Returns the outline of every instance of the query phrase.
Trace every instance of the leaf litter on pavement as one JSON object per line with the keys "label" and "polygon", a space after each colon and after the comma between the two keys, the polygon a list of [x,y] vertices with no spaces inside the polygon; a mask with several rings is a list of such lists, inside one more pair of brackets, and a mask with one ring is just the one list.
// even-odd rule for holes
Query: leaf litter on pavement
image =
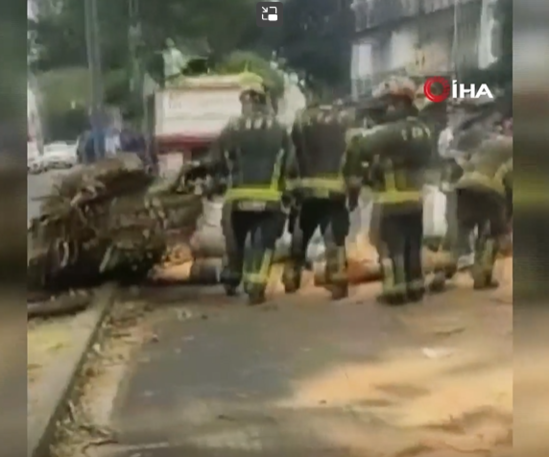
{"label": "leaf litter on pavement", "polygon": [[73,399],[69,402],[68,413],[57,425],[56,440],[51,449],[52,457],[92,456],[95,449],[102,446],[117,444],[117,432],[111,428],[110,414],[119,383],[125,374],[129,358],[134,347],[150,339],[152,334],[140,326],[145,310],[145,305],[139,302],[115,303],[111,316],[103,326],[98,342],[94,345],[75,388]]}
{"label": "leaf litter on pavement", "polygon": [[[418,328],[418,344],[405,350],[387,354],[381,364],[354,364],[315,375],[309,379],[303,379],[293,384],[293,397],[277,406],[320,410],[308,426],[330,440],[333,445],[367,447],[378,441],[392,450],[384,455],[393,457],[417,457],[470,455],[475,456],[495,455],[500,451],[507,451],[512,444],[512,366],[501,346],[512,333],[511,316],[495,303],[451,303],[451,312],[445,313],[443,309],[420,306],[403,312],[404,320],[410,325]],[[82,395],[73,412],[60,427],[60,441],[53,457],[94,456],[93,450],[101,446],[116,445],[116,431],[111,429],[108,414],[116,388],[112,387],[123,375],[124,366],[133,347],[144,342],[154,342],[158,337],[140,325],[144,304],[129,303],[117,306],[118,313],[106,328],[109,337],[94,351],[96,355],[90,362],[79,388]],[[339,423],[319,412],[340,405],[352,409],[358,416],[367,409],[367,417],[375,418],[374,422]],[[201,316],[183,308],[169,310],[174,319],[184,321]],[[189,341],[193,337],[187,335],[184,340]]]}

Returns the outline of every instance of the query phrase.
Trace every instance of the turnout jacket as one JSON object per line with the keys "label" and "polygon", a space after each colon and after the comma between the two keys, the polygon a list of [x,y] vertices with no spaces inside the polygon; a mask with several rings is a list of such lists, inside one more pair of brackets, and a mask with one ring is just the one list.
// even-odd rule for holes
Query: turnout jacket
{"label": "turnout jacket", "polygon": [[325,105],[306,108],[298,113],[292,127],[291,136],[296,152],[296,158],[300,172],[299,189],[304,197],[311,197],[328,198],[332,196],[340,196],[345,194],[345,185],[343,177],[343,170],[346,159],[346,132],[352,126],[353,120],[352,114],[343,108]]}
{"label": "turnout jacket", "polygon": [[347,179],[355,184],[359,182],[372,188],[377,203],[392,204],[421,203],[423,186],[426,179],[426,172],[433,166],[433,134],[428,124],[415,117],[410,117],[399,121],[381,125],[367,130],[360,129],[349,132],[348,140],[349,162],[346,168]]}
{"label": "turnout jacket", "polygon": [[502,136],[497,136],[484,141],[475,149],[470,158],[463,166],[463,174],[456,184],[456,189],[473,189],[482,192],[492,192],[504,197],[508,192],[512,191],[513,181],[512,177],[513,167],[513,142],[512,137]]}
{"label": "turnout jacket", "polygon": [[229,123],[211,149],[208,160],[226,178],[227,190],[225,194],[226,201],[240,201],[244,200],[268,202],[278,202],[294,188],[299,172],[291,139],[286,127],[280,123],[273,113],[257,112],[243,114]]}

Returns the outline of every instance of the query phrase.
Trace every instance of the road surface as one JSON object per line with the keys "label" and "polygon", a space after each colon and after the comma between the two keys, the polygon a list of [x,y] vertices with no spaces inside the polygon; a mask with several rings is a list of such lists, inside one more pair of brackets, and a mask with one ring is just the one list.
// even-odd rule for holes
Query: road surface
{"label": "road surface", "polygon": [[56,177],[59,173],[64,173],[61,171],[51,171],[36,175],[28,175],[27,182],[28,207],[27,214],[28,220],[39,215],[39,203],[36,199],[48,193],[51,189],[52,185],[55,181]]}
{"label": "road surface", "polygon": [[[450,457],[488,455],[502,457],[511,455],[512,400],[512,309],[509,291],[473,292],[469,281],[461,277],[458,286],[441,295],[429,297],[424,303],[400,308],[383,307],[373,302],[379,285],[365,285],[354,289],[351,298],[339,303],[330,303],[322,290],[310,289],[290,299],[276,295],[269,304],[252,309],[223,297],[215,288],[198,298],[189,292],[170,305],[161,305],[163,298],[157,296],[149,305],[157,308],[138,325],[141,339],[125,333],[135,343],[124,364],[118,364],[114,381],[97,380],[95,392],[87,401],[89,405],[113,405],[98,415],[108,417],[108,427],[116,431],[116,444],[97,447],[87,454],[93,457],[333,456]],[[111,361],[101,371],[113,370]]]}

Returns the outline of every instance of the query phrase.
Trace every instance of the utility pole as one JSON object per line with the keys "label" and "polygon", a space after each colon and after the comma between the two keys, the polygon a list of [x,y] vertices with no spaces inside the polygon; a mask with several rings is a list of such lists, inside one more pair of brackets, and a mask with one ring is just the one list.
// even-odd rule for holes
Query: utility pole
{"label": "utility pole", "polygon": [[144,71],[142,57],[142,49],[143,39],[140,16],[139,5],[139,0],[128,0],[128,14],[129,20],[128,37],[129,59],[128,68],[129,66],[129,73],[131,104],[133,106],[137,103],[139,103],[138,111],[141,116],[144,106],[143,93]]}
{"label": "utility pole", "polygon": [[[128,43],[130,59],[129,66],[130,72],[130,91],[132,104],[139,102],[138,108],[140,124],[139,125],[140,132],[146,136],[147,146],[150,141],[148,129],[149,121],[149,115],[145,91],[145,66],[143,60],[143,33],[140,15],[140,0],[128,0],[128,14],[129,20],[128,39]],[[146,153],[150,160],[150,151],[148,145]]]}
{"label": "utility pole", "polygon": [[92,136],[94,143],[94,161],[102,157],[105,149],[105,144],[101,144],[101,140],[104,143],[103,100],[103,90],[101,64],[101,57],[98,24],[97,0],[84,0],[85,10],[85,19],[86,42],[88,66],[91,78],[90,91],[91,106],[90,113],[92,132]]}
{"label": "utility pole", "polygon": [[130,86],[132,94],[138,95],[140,88],[141,72],[140,57],[138,54],[138,49],[142,40],[141,25],[139,15],[139,4],[138,0],[128,0],[128,13],[129,19],[128,42],[130,61]]}

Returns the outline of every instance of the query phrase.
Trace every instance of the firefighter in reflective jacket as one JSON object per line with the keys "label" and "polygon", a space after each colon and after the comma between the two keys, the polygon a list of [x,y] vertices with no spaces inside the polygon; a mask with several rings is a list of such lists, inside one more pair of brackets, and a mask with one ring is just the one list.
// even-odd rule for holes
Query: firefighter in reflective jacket
{"label": "firefighter in reflective jacket", "polygon": [[265,292],[276,242],[283,232],[292,198],[291,182],[297,178],[298,173],[291,141],[287,128],[278,122],[273,112],[268,107],[264,87],[260,81],[248,81],[243,88],[241,95],[243,113],[224,129],[209,156],[213,168],[217,168],[226,180],[225,202],[222,217],[222,227],[226,242],[226,254],[221,279],[228,295],[235,295],[242,281],[251,305],[265,301]]}
{"label": "firefighter in reflective jacket", "polygon": [[426,172],[431,166],[433,155],[432,133],[428,126],[417,117],[417,110],[414,105],[415,84],[407,78],[393,78],[383,83],[373,94],[375,100],[383,102],[386,108],[385,114],[377,126],[351,138],[349,148],[351,166],[347,167],[356,175],[355,180],[365,175],[366,184],[372,188],[375,198],[374,213],[373,240],[377,246],[380,257],[383,279],[383,292],[379,298],[383,303],[398,304],[421,300],[425,291],[421,257],[421,251],[423,239],[422,216],[423,211],[422,192]]}
{"label": "firefighter in reflective jacket", "polygon": [[463,174],[455,186],[457,194],[457,219],[461,229],[465,231],[471,231],[477,228],[478,232],[475,248],[475,255],[472,273],[475,289],[486,289],[498,287],[498,283],[493,277],[493,270],[498,251],[498,245],[501,238],[506,234],[509,215],[508,199],[512,191],[513,151],[513,142],[511,137],[498,136],[486,140],[479,145],[465,165]]}
{"label": "firefighter in reflective jacket", "polygon": [[349,229],[349,215],[346,203],[346,192],[342,172],[346,149],[345,140],[346,130],[352,126],[352,115],[339,104],[323,106],[312,105],[297,114],[291,133],[300,172],[300,178],[298,190],[299,204],[296,216],[290,218],[292,239],[290,259],[285,266],[283,280],[286,292],[291,293],[299,289],[303,270],[305,265],[307,247],[316,229],[320,228],[326,247],[326,281],[334,299],[346,298],[348,291],[347,264],[345,242]]}

